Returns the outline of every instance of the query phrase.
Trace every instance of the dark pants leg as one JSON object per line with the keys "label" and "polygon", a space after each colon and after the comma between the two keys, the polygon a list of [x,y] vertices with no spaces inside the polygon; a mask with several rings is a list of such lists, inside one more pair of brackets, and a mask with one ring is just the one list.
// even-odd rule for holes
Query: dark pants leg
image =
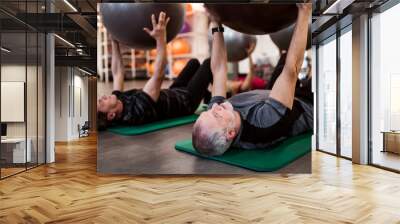
{"label": "dark pants leg", "polygon": [[196,72],[187,85],[187,88],[191,94],[192,98],[192,103],[193,107],[197,108],[203,98],[209,93],[208,89],[207,89],[210,83],[212,83],[212,78],[213,78],[210,66],[210,60],[208,57],[203,63],[200,67]]}
{"label": "dark pants leg", "polygon": [[169,88],[186,87],[198,69],[199,69],[200,65],[199,61],[196,59],[192,59],[188,61],[186,65],[182,70],[179,75],[174,81]]}
{"label": "dark pants leg", "polygon": [[271,75],[269,82],[268,81],[266,89],[268,90],[271,90],[275,82],[279,76],[282,72],[286,61],[286,53],[285,53],[283,54],[282,54],[272,74]]}
{"label": "dark pants leg", "polygon": [[298,80],[296,84],[295,97],[297,97],[306,101],[309,103],[313,104],[313,100],[312,85],[312,79],[310,78],[309,78],[302,80]]}

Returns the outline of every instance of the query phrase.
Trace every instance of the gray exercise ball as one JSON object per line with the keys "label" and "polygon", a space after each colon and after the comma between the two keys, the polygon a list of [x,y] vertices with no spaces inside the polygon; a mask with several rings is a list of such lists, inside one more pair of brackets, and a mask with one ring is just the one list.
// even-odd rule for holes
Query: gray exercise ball
{"label": "gray exercise ball", "polygon": [[[295,24],[292,24],[292,25],[286,28],[281,30],[274,33],[269,34],[271,39],[280,50],[288,50],[294,30],[295,26]],[[311,48],[311,30],[309,25],[308,30],[307,44],[306,48],[307,50]]]}
{"label": "gray exercise ball", "polygon": [[275,32],[287,27],[291,24],[296,21],[298,10],[295,4],[280,4],[252,3],[248,4],[236,3],[228,3],[225,2],[221,3],[205,3],[205,6],[211,14],[215,15],[220,18],[221,22],[225,25],[237,31],[248,34],[259,35]]}
{"label": "gray exercise ball", "polygon": [[160,12],[165,12],[167,16],[170,20],[167,26],[167,41],[171,41],[180,31],[184,23],[185,10],[183,5],[178,3],[171,4],[157,3],[102,3],[100,6],[100,12],[103,18],[103,23],[107,30],[115,39],[123,44],[136,49],[150,49],[156,47],[156,41],[147,33],[142,29],[145,27],[152,29],[151,15],[154,14],[157,20]]}
{"label": "gray exercise ball", "polygon": [[[255,36],[242,33],[236,31],[228,27],[224,26],[224,37],[227,53],[227,57],[228,61],[232,62],[236,62],[244,59],[248,57],[247,49],[253,44],[256,45],[257,41],[256,37]],[[212,38],[211,33],[209,36],[210,50],[212,49]]]}

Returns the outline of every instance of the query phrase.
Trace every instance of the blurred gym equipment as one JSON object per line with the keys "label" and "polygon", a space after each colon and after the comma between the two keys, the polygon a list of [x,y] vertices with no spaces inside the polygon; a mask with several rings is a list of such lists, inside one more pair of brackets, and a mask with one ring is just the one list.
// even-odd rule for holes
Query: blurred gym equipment
{"label": "blurred gym equipment", "polygon": [[178,38],[174,40],[173,41],[171,44],[171,50],[173,55],[187,54],[191,52],[191,49],[190,44],[187,39],[183,38]]}

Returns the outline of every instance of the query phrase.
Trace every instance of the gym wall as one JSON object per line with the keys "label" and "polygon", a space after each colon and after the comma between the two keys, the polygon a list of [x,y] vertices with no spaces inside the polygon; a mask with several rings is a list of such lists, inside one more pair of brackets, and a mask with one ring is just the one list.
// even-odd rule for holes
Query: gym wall
{"label": "gym wall", "polygon": [[[36,132],[36,121],[37,117],[36,110],[37,107],[42,108],[44,102],[41,99],[38,103],[36,93],[36,85],[37,81],[35,75],[36,77],[36,67],[32,66],[27,66],[27,76],[28,80],[25,82],[25,66],[15,65],[4,65],[0,68],[2,69],[1,74],[2,74],[1,81],[4,82],[24,82],[27,86],[27,106],[28,114],[27,112],[28,132],[29,133]],[[9,122],[7,128],[7,137],[25,137],[25,122]],[[7,108],[2,108],[3,111]],[[30,137],[28,133],[28,135],[28,139]],[[35,125],[32,124],[35,123]]]}
{"label": "gym wall", "polygon": [[77,69],[72,67],[55,67],[56,78],[55,85],[56,85],[55,102],[55,125],[56,123],[55,141],[67,141],[79,138],[78,125],[83,125],[85,121],[88,121],[88,77],[86,76]]}

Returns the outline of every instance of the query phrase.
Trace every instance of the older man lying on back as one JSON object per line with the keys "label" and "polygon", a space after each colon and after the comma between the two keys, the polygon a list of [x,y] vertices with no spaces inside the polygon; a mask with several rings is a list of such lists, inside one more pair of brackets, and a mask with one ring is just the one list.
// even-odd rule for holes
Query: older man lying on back
{"label": "older man lying on back", "polygon": [[238,94],[226,101],[227,59],[225,46],[221,26],[217,18],[210,14],[211,25],[214,29],[211,59],[211,68],[213,76],[213,96],[210,102],[208,111],[202,113],[194,125],[192,137],[194,147],[201,154],[210,156],[222,154],[232,146],[248,149],[257,148],[264,148],[290,137],[312,130],[313,122],[313,104],[307,100],[295,97],[296,84],[303,60],[307,39],[307,33],[311,12],[311,3],[298,4],[298,16],[295,29],[288,52],[284,68],[271,90],[256,90]]}

